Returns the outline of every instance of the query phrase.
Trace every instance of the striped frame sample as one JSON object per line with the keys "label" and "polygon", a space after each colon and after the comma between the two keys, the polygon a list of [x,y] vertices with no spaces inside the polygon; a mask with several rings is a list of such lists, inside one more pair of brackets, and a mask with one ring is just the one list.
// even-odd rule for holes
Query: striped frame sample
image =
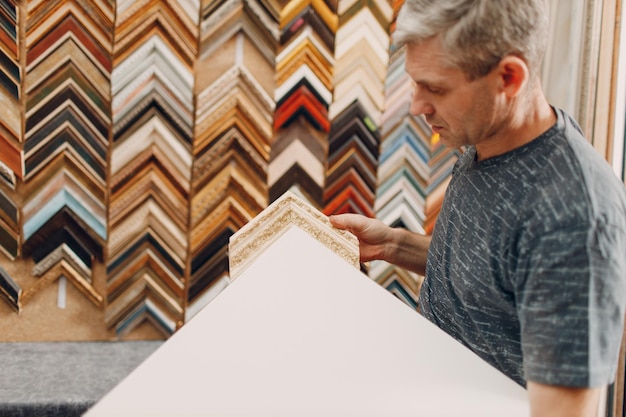
{"label": "striped frame sample", "polygon": [[328,135],[330,124],[328,111],[333,95],[334,39],[337,28],[336,10],[330,5],[322,2],[299,0],[286,2],[280,13],[280,26],[281,32],[279,52],[276,58],[276,110],[274,126],[275,138],[272,146],[268,177],[268,182],[271,202],[275,200],[289,189],[296,189],[318,208],[323,206],[324,172],[328,149]]}
{"label": "striped frame sample", "polygon": [[0,120],[0,250],[11,259],[15,259],[19,253],[19,242],[20,238],[19,223],[19,208],[16,202],[15,190],[18,179],[23,177],[21,148],[22,143],[20,107],[21,71],[19,63],[18,27],[18,9],[14,0],[5,0],[0,5],[0,104],[2,108],[2,116]]}
{"label": "striped frame sample", "polygon": [[336,61],[334,78],[335,92],[334,100],[330,107],[331,128],[324,195],[324,210],[326,214],[349,212],[359,213],[372,217],[374,213],[374,206],[380,137],[379,128],[381,116],[384,109],[384,80],[388,57],[389,42],[388,29],[393,12],[386,1],[374,1],[370,2],[349,0],[341,0],[338,5],[339,26],[336,35],[335,57]]}
{"label": "striped frame sample", "polygon": [[[88,293],[92,302],[98,307],[102,307],[102,297],[94,288],[92,267],[94,262],[102,262],[104,246],[107,238],[106,193],[107,154],[110,124],[110,81],[113,13],[113,2],[102,2],[95,5],[87,1],[54,0],[50,1],[28,1],[26,8],[25,40],[26,62],[24,82],[25,126],[23,153],[24,182],[26,191],[22,211],[23,257],[32,257],[36,262],[31,275],[40,277],[36,285],[24,291],[23,302],[29,301],[43,288],[63,276],[68,277],[80,290]],[[68,217],[68,224],[58,221],[60,213]],[[68,233],[70,223],[79,225]],[[43,246],[36,242],[47,242]]]}
{"label": "striped frame sample", "polygon": [[191,262],[186,318],[190,318],[228,284],[229,277],[227,245],[229,237],[261,211],[268,204],[267,169],[275,103],[271,95],[273,88],[274,61],[278,30],[276,19],[277,13],[272,7],[257,0],[227,0],[222,2],[206,1],[202,3],[200,29],[200,51],[196,75],[196,121],[193,145],[193,157],[190,246]]}

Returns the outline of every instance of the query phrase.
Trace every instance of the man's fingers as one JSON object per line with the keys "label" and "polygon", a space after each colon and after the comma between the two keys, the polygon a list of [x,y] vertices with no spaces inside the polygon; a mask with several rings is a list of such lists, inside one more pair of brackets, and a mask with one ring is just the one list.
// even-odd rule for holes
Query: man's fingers
{"label": "man's fingers", "polygon": [[345,229],[353,232],[355,231],[359,231],[363,229],[363,222],[359,221],[361,216],[356,214],[346,213],[347,214],[332,215],[328,217],[332,225],[340,229]]}
{"label": "man's fingers", "polygon": [[346,227],[345,226],[341,220],[341,217],[338,215],[330,215],[329,218],[330,223],[335,227],[338,228],[343,229]]}

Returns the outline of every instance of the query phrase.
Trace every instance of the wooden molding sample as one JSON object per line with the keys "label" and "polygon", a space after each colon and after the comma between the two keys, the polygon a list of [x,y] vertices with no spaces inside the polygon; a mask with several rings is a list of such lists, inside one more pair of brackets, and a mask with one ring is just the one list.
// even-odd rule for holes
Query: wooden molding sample
{"label": "wooden molding sample", "polygon": [[293,225],[300,228],[315,238],[335,253],[359,269],[359,256],[358,241],[355,236],[348,232],[334,228],[326,216],[298,197],[289,190],[238,231],[231,236],[229,244],[230,255],[229,260],[231,280],[236,278],[268,247]]}

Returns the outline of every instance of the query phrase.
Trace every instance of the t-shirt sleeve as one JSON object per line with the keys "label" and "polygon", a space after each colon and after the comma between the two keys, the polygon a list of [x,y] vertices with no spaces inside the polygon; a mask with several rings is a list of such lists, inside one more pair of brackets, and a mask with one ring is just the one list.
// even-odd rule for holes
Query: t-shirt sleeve
{"label": "t-shirt sleeve", "polygon": [[600,222],[590,227],[570,227],[548,233],[532,240],[520,252],[520,261],[516,277],[516,299],[520,325],[525,380],[547,384],[577,387],[593,387],[611,383],[615,375],[624,322],[626,295],[626,234],[623,229]]}

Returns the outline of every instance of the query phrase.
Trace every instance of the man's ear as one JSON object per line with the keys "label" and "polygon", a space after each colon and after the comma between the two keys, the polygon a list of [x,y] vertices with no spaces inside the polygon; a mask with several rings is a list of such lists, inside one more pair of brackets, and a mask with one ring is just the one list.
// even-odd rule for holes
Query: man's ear
{"label": "man's ear", "polygon": [[529,80],[529,70],[525,60],[513,55],[508,55],[500,61],[496,70],[498,78],[498,84],[500,89],[510,98],[517,96],[525,87]]}

